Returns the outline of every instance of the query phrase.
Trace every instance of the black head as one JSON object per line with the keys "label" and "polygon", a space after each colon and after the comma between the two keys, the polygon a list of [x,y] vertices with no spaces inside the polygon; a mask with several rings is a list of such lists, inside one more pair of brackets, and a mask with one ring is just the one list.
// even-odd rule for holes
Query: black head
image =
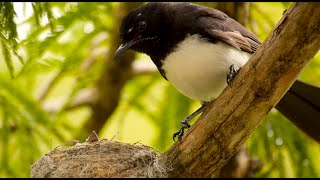
{"label": "black head", "polygon": [[131,12],[123,18],[120,29],[120,34],[121,44],[115,54],[114,58],[116,59],[122,55],[126,50],[130,49],[150,55],[154,49],[160,47],[162,37],[166,34],[168,30],[167,26],[169,21],[170,21],[165,12],[167,7],[170,4],[166,3],[150,3],[139,7]]}

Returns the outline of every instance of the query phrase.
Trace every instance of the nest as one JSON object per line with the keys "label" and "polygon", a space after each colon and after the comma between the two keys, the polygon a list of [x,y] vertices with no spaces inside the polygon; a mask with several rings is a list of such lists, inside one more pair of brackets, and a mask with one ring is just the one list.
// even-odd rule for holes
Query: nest
{"label": "nest", "polygon": [[42,157],[31,166],[30,178],[71,178],[80,177],[84,178],[101,177],[118,177],[122,178],[127,177],[167,177],[167,173],[170,168],[166,165],[159,163],[158,159],[159,155],[153,148],[139,144],[130,144],[113,141],[103,140],[98,140],[90,141],[87,140],[85,143],[79,143],[70,147],[61,147],[54,150]]}

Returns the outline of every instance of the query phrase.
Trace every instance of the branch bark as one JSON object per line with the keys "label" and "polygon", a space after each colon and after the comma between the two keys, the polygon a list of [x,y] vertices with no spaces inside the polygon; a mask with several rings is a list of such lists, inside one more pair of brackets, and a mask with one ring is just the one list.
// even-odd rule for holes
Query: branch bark
{"label": "branch bark", "polygon": [[159,157],[161,161],[171,164],[172,170],[168,175],[171,177],[212,177],[216,175],[216,170],[223,166],[232,156],[261,122],[267,114],[278,102],[295,81],[299,74],[315,54],[319,51],[320,45],[320,3],[295,3],[286,12],[284,16],[267,39],[244,67],[240,71],[230,86],[226,88],[216,101],[205,111],[184,137],[181,144],[177,143],[166,152]]}

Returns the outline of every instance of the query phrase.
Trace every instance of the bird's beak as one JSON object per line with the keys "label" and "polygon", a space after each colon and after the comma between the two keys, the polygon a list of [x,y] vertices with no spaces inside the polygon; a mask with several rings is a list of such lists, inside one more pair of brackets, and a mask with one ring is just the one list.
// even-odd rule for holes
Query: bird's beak
{"label": "bird's beak", "polygon": [[117,50],[116,51],[114,57],[115,61],[117,59],[127,50],[134,44],[134,41],[129,41],[129,42],[121,44]]}

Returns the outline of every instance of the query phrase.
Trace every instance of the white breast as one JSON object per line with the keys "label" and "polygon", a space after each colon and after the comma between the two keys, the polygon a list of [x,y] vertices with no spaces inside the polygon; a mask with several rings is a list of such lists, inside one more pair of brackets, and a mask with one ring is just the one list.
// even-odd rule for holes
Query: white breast
{"label": "white breast", "polygon": [[230,46],[220,42],[215,44],[207,42],[205,39],[201,39],[199,35],[193,35],[188,37],[178,45],[174,52],[167,56],[163,63],[162,68],[165,70],[167,79],[171,82],[173,86],[183,94],[193,99],[201,101],[210,101],[216,98],[223,90],[227,85],[226,80],[229,68],[233,63],[238,67],[242,67],[252,55],[246,52],[240,51]]}

